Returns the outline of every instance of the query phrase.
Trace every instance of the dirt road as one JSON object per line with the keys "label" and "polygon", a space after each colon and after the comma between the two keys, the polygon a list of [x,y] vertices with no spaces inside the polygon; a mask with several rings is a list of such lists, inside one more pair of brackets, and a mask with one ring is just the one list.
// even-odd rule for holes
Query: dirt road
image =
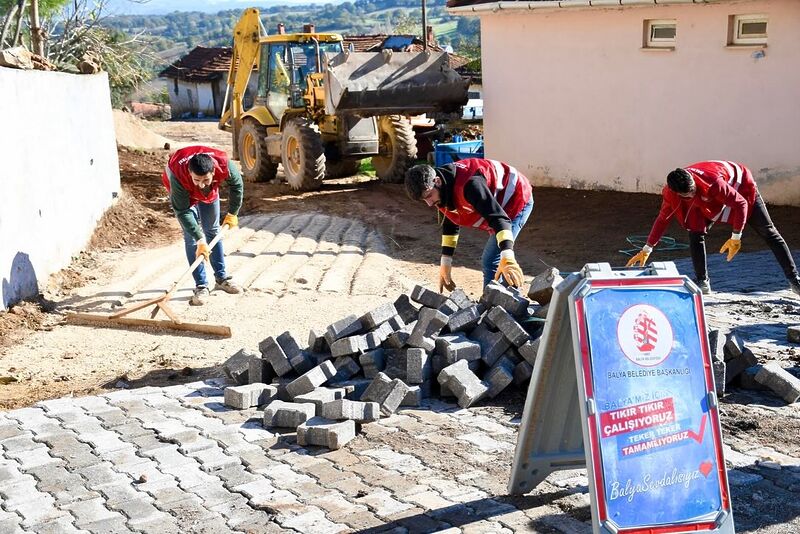
{"label": "dirt road", "polygon": [[[193,310],[184,304],[190,283],[182,287],[176,309],[191,320],[232,325],[235,337],[225,341],[134,330],[111,330],[61,325],[64,309],[104,309],[127,301],[123,290],[137,293],[132,302],[168,285],[183,265],[180,231],[168,207],[166,195],[159,178],[169,152],[119,150],[123,192],[120,202],[103,218],[87,250],[68,268],[51,278],[41,306],[25,303],[0,317],[0,375],[17,381],[0,387],[0,408],[12,408],[71,393],[80,394],[125,383],[130,385],[163,384],[217,375],[216,365],[241,348],[255,349],[259,340],[289,330],[306,337],[308,329],[322,327],[350,313],[361,313],[379,301],[393,298],[407,283],[435,283],[439,252],[439,231],[435,212],[406,198],[401,185],[383,184],[365,175],[327,182],[319,192],[295,194],[284,184],[246,184],[243,228],[232,239],[245,248],[229,250],[232,274],[252,288],[242,297],[214,293],[209,306]],[[624,241],[630,234],[646,234],[659,205],[659,197],[652,195],[536,188],[533,216],[515,246],[521,264],[529,277],[552,265],[569,272],[589,262],[606,261],[619,266],[627,259],[617,250],[631,247]],[[472,295],[479,294],[481,283],[479,259],[487,235],[468,231],[460,238],[453,278]],[[156,132],[178,142],[209,142],[223,147],[229,138],[211,122],[170,122],[151,125]],[[324,254],[343,256],[347,245],[363,262],[341,275],[353,278],[326,284],[296,270],[304,262],[328,261]],[[791,245],[800,246],[800,209],[771,206],[772,217]],[[244,260],[250,238],[265,245],[260,254],[282,259],[274,264],[262,258],[254,265]],[[728,237],[724,228],[716,228],[709,241],[711,251]],[[656,252],[652,258],[662,260],[685,256],[685,251],[669,253]],[[764,249],[764,244],[754,237],[745,240],[745,250]],[[291,230],[283,240],[273,239],[282,224]],[[341,239],[348,226],[353,237],[349,245]],[[685,234],[673,227],[673,236],[685,241]],[[381,260],[366,263],[368,252]]]}

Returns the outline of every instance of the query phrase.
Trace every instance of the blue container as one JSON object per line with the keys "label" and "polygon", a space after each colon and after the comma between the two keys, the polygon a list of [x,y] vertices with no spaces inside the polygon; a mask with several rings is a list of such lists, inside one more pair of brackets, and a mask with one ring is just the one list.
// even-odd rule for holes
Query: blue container
{"label": "blue container", "polygon": [[482,139],[475,141],[470,141],[450,143],[440,143],[436,145],[434,156],[434,165],[439,166],[463,159],[470,158],[483,158],[484,150]]}

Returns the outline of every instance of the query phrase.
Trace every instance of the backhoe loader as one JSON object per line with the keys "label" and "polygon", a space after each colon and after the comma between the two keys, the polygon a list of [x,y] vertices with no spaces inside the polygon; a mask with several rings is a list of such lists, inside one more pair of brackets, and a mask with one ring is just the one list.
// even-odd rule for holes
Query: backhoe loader
{"label": "backhoe loader", "polygon": [[[313,190],[320,187],[324,179],[356,174],[362,159],[370,157],[379,179],[389,182],[401,182],[406,171],[416,159],[416,143],[408,116],[431,112],[453,113],[466,103],[468,83],[449,66],[447,54],[440,52],[350,52],[343,49],[343,38],[340,34],[314,32],[266,35],[257,8],[247,8],[234,28],[234,43],[225,102],[219,126],[233,134],[233,158],[240,161],[245,180],[253,182],[269,181],[277,177],[278,163],[282,164],[286,182],[294,190]],[[257,91],[251,108],[244,110],[244,94],[254,67],[258,73]]]}

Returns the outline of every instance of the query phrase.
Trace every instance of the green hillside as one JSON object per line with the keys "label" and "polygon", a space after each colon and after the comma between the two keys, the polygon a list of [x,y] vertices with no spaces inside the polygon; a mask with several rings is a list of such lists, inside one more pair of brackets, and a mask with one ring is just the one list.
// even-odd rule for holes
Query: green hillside
{"label": "green hillside", "polygon": [[[358,0],[341,4],[281,6],[260,9],[262,21],[268,32],[272,33],[279,22],[284,23],[288,32],[300,32],[304,23],[315,23],[318,31],[338,32],[348,34],[409,33],[421,34],[421,5],[419,0]],[[240,14],[240,10],[228,10],[212,14],[197,12],[176,12],[164,15],[129,15],[109,17],[103,21],[104,25],[129,35],[141,34],[167,64],[193,46],[230,46],[232,29]],[[456,53],[460,50],[474,54],[479,38],[479,28],[477,19],[449,16],[444,8],[445,0],[428,0],[427,5],[428,24],[433,26],[439,45],[452,45]]]}

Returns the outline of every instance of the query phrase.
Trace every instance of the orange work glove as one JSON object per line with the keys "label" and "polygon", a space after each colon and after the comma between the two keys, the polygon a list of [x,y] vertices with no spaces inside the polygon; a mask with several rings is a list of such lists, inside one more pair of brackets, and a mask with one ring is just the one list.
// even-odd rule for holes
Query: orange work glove
{"label": "orange work glove", "polygon": [[229,229],[232,229],[238,226],[238,216],[230,213],[228,213],[224,218],[222,225],[228,225]]}
{"label": "orange work glove", "polygon": [[196,253],[196,258],[198,258],[202,255],[205,259],[205,261],[208,261],[210,257],[210,250],[207,243],[206,243],[205,239],[197,240]]}
{"label": "orange work glove", "polygon": [[524,276],[520,266],[516,261],[512,250],[501,251],[501,257],[498,269],[493,280],[498,280],[501,275],[510,286],[521,288],[524,280]]}
{"label": "orange work glove", "polygon": [[646,244],[645,244],[640,252],[635,255],[627,262],[626,267],[640,266],[644,266],[652,251],[652,247]]}
{"label": "orange work glove", "polygon": [[444,288],[452,292],[456,287],[456,285],[452,279],[451,273],[452,265],[452,257],[448,256],[442,256],[440,261],[439,276],[439,292],[442,293]]}
{"label": "orange work glove", "polygon": [[727,240],[720,249],[720,253],[724,253],[727,252],[727,261],[731,261],[736,254],[740,251],[741,247],[741,232],[733,232],[730,239]]}

